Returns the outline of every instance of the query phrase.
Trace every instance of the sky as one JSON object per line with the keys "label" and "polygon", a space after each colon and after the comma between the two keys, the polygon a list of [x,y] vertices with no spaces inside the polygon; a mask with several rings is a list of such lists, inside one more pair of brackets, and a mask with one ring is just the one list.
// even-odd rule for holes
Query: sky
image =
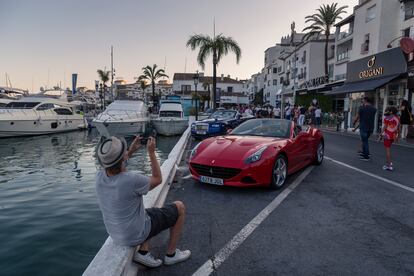
{"label": "sky", "polygon": [[[52,87],[56,85],[63,87],[71,87],[71,73],[78,73],[78,86],[94,87],[94,81],[98,79],[96,69],[110,69],[110,46],[114,46],[114,67],[116,71],[116,77],[131,82],[142,72],[142,67],[154,64],[166,69],[172,83],[173,74],[177,72],[187,72],[204,71],[207,76],[212,74],[211,58],[207,61],[205,70],[199,67],[196,61],[197,51],[193,52],[185,46],[188,39],[194,33],[213,35],[213,23],[215,19],[216,32],[233,37],[239,44],[242,50],[242,58],[238,65],[233,53],[223,58],[218,68],[218,75],[223,74],[244,79],[261,70],[264,62],[264,51],[279,42],[281,37],[290,33],[290,23],[295,20],[298,33],[305,27],[304,17],[313,13],[319,5],[331,3],[331,0],[146,0],[0,0],[0,86],[6,86],[5,75],[9,76],[12,86],[36,92],[41,87]],[[334,0],[341,5],[349,5],[348,12],[357,4],[358,0]]]}

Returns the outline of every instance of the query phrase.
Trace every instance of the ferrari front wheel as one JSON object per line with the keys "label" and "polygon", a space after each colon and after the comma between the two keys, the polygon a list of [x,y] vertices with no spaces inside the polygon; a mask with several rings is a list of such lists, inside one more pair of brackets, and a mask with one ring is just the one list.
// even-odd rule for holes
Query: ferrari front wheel
{"label": "ferrari front wheel", "polygon": [[276,189],[277,189],[281,188],[284,184],[286,180],[287,176],[287,161],[285,156],[281,155],[279,155],[276,159],[273,168],[272,175],[271,188]]}
{"label": "ferrari front wheel", "polygon": [[316,150],[315,157],[314,161],[315,165],[319,165],[322,164],[324,157],[324,143],[321,141],[320,141]]}

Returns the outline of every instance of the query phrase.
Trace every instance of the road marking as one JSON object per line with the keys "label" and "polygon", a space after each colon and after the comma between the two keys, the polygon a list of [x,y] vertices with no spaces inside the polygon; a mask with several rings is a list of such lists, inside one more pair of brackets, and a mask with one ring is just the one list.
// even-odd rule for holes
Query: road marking
{"label": "road marking", "polygon": [[414,188],[409,187],[394,181],[377,175],[360,169],[337,160],[333,159],[329,157],[325,156],[325,159],[335,163],[346,167],[359,172],[377,179],[385,182],[392,185],[403,189],[414,193]]}
{"label": "road marking", "polygon": [[311,166],[301,173],[294,182],[285,189],[268,205],[254,218],[241,230],[219,251],[210,259],[201,266],[192,276],[205,276],[209,275],[223,263],[254,231],[286,198],[305,178],[312,170],[315,166]]}
{"label": "road marking", "polygon": [[188,179],[192,177],[192,176],[190,173],[189,175],[183,176],[182,179]]}

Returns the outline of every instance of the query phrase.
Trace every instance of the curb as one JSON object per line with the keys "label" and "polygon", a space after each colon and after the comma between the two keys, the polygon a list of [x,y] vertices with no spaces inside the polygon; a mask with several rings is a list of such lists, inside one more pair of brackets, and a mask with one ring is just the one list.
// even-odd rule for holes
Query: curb
{"label": "curb", "polygon": [[[83,273],[82,276],[110,276],[133,275],[137,275],[137,266],[133,266],[132,259],[135,251],[135,247],[122,246],[116,245],[109,236],[106,241]],[[162,179],[162,183],[147,194],[143,199],[145,207],[159,207],[163,205],[176,173],[179,162],[180,163],[190,137],[191,129],[192,128],[188,127],[170,153],[161,166]]]}

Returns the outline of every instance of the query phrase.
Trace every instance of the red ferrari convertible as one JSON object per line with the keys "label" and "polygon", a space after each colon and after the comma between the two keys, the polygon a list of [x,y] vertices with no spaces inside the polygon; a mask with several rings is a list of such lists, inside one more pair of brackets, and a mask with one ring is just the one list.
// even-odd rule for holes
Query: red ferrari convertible
{"label": "red ferrari convertible", "polygon": [[282,187],[286,180],[287,176],[313,163],[318,165],[322,163],[324,156],[324,139],[320,130],[307,126],[299,126],[289,120],[273,119],[253,119],[240,125],[225,136],[214,137],[204,140],[193,148],[190,158],[190,170],[193,178],[201,182],[210,184],[242,187],[261,186],[269,186],[276,189]]}

